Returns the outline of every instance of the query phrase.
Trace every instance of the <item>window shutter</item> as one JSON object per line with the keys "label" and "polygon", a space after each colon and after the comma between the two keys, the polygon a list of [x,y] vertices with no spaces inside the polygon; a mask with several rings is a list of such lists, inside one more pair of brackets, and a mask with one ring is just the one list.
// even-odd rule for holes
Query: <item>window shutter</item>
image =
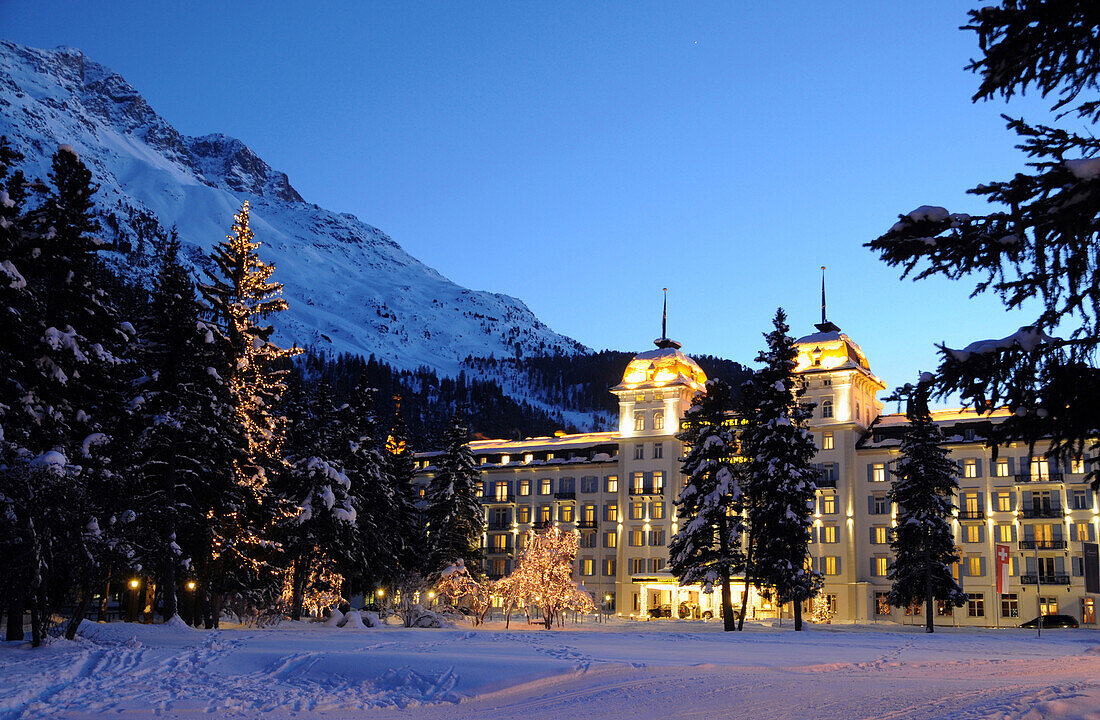
{"label": "window shutter", "polygon": [[873,464],[867,464],[867,482],[873,482],[874,478],[874,469]]}
{"label": "window shutter", "polygon": [[1062,495],[1060,491],[1055,490],[1051,492],[1051,508],[1056,510],[1061,508],[1062,504],[1061,499]]}
{"label": "window shutter", "polygon": [[1087,534],[1089,542],[1095,542],[1096,539],[1095,534],[1095,529],[1092,523],[1087,524],[1088,529]]}
{"label": "window shutter", "polygon": [[873,578],[876,574],[877,569],[876,564],[876,558],[873,557],[869,559],[870,567],[870,574]]}
{"label": "window shutter", "polygon": [[1033,575],[1036,574],[1036,565],[1034,557],[1025,556],[1025,574]]}
{"label": "window shutter", "polygon": [[868,497],[868,514],[873,514],[874,510],[874,498],[871,494]]}
{"label": "window shutter", "polygon": [[983,477],[983,458],[979,458],[975,460],[976,466],[976,477]]}
{"label": "window shutter", "polygon": [[986,536],[985,538],[986,532],[986,526],[983,524],[979,526],[979,542],[985,542]]}
{"label": "window shutter", "polygon": [[1072,573],[1074,577],[1079,577],[1083,575],[1083,557],[1074,556],[1072,559]]}
{"label": "window shutter", "polygon": [[1024,533],[1024,540],[1032,541],[1034,538],[1035,530],[1034,525],[1028,524],[1023,525]]}
{"label": "window shutter", "polygon": [[1057,556],[1055,559],[1055,574],[1062,575],[1066,574],[1065,565],[1065,557],[1061,556]]}
{"label": "window shutter", "polygon": [[1024,510],[1028,510],[1032,509],[1032,495],[1031,491],[1022,491],[1022,506]]}
{"label": "window shutter", "polygon": [[979,558],[979,572],[980,576],[985,576],[986,572],[986,566],[987,558],[983,556]]}
{"label": "window shutter", "polygon": [[875,540],[875,529],[876,528],[873,527],[869,528],[869,540],[871,544],[874,544]]}
{"label": "window shutter", "polygon": [[1009,476],[1015,475],[1015,465],[1013,457],[1007,457],[1008,469]]}
{"label": "window shutter", "polygon": [[841,556],[836,556],[835,561],[835,569],[837,576],[842,572],[841,567],[842,560]]}

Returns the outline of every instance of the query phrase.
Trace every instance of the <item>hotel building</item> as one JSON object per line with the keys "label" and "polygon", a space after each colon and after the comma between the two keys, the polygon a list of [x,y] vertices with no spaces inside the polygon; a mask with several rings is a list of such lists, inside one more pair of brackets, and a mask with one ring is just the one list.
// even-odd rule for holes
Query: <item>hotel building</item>
{"label": "hotel building", "polygon": [[[667,571],[667,545],[678,528],[674,501],[683,483],[679,460],[684,450],[675,435],[695,393],[704,390],[706,374],[675,342],[662,337],[656,349],[636,355],[625,368],[621,383],[609,389],[619,400],[619,429],[612,432],[573,434],[514,441],[475,441],[470,444],[480,466],[487,528],[484,538],[485,570],[491,578],[509,574],[527,531],[555,525],[578,532],[577,577],[603,610],[627,616],[717,616],[718,592],[706,596],[698,587],[681,587]],[[1070,614],[1086,625],[1095,625],[1094,599],[1084,591],[1082,542],[1095,542],[1100,526],[1096,495],[1086,483],[1082,460],[1062,466],[1041,457],[1029,457],[1026,444],[1002,446],[995,461],[984,441],[990,428],[1006,416],[951,410],[932,413],[960,470],[957,515],[952,521],[961,561],[953,570],[970,600],[964,607],[938,606],[937,625],[1014,626],[1040,612]],[[858,345],[832,323],[823,322],[814,333],[797,340],[798,372],[806,386],[805,401],[816,404],[809,426],[818,450],[815,462],[820,471],[810,549],[814,567],[824,575],[824,593],[836,622],[923,622],[924,608],[900,609],[886,605],[891,534],[897,512],[886,497],[906,423],[905,415],[885,414],[878,394],[886,389]],[[994,557],[996,544],[1011,547],[1010,583],[1005,593],[997,594]],[[790,617],[790,609],[776,609],[750,589],[749,612],[755,618]],[[426,484],[434,472],[433,453],[418,454],[418,483]],[[734,585],[735,602],[745,587],[739,578]]]}

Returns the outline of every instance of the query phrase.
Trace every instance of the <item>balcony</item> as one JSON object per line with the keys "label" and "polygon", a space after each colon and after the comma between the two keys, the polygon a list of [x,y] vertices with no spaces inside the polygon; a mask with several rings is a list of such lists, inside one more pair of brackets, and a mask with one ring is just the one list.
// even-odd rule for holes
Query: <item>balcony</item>
{"label": "balcony", "polygon": [[483,494],[481,498],[483,503],[489,504],[504,503],[513,503],[515,500],[515,495],[510,491],[506,493],[502,492],[494,492]]}
{"label": "balcony", "polygon": [[817,488],[830,488],[835,489],[837,486],[837,478],[832,478],[818,477],[815,482]]}
{"label": "balcony", "polygon": [[512,523],[506,520],[489,520],[487,524],[487,531],[506,531],[512,529]]}
{"label": "balcony", "polygon": [[663,486],[654,487],[649,485],[644,485],[642,486],[632,486],[629,490],[629,495],[633,496],[654,495],[663,495]]}
{"label": "balcony", "polygon": [[554,500],[576,500],[576,492],[571,490],[566,491],[558,491],[554,493]]}
{"label": "balcony", "polygon": [[533,523],[534,529],[538,530],[542,530],[550,528],[554,524],[552,520],[537,520]]}
{"label": "balcony", "polygon": [[1070,577],[1066,574],[1045,575],[1025,574],[1020,576],[1021,583],[1026,585],[1030,584],[1053,585],[1070,585]]}
{"label": "balcony", "polygon": [[958,520],[963,521],[980,521],[985,519],[985,510],[960,510],[958,514]]}
{"label": "balcony", "polygon": [[580,529],[595,529],[598,527],[598,523],[595,519],[589,520],[582,520],[577,521],[577,527]]}
{"label": "balcony", "polygon": [[1019,549],[1024,550],[1059,550],[1067,548],[1067,543],[1064,539],[1044,540],[1030,540],[1026,539],[1019,541]]}
{"label": "balcony", "polygon": [[1035,508],[1022,508],[1020,512],[1022,517],[1026,519],[1064,518],[1066,512],[1061,508],[1039,507]]}
{"label": "balcony", "polygon": [[490,556],[503,556],[501,555],[509,556],[513,554],[513,549],[510,544],[503,546],[491,546],[486,549],[486,554]]}
{"label": "balcony", "polygon": [[1014,479],[1017,484],[1030,483],[1062,483],[1064,480],[1064,475],[1061,473],[1048,473],[1046,474],[1015,474]]}

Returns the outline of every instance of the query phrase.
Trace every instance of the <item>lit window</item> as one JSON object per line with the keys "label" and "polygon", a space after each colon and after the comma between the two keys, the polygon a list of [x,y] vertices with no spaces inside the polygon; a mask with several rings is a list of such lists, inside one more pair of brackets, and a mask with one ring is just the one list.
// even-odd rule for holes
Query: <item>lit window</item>
{"label": "lit window", "polygon": [[664,503],[659,501],[652,503],[651,509],[651,518],[655,520],[663,519],[664,515],[663,509],[664,507]]}
{"label": "lit window", "polygon": [[552,493],[551,486],[552,482],[550,478],[544,478],[539,480],[539,495],[548,495]]}
{"label": "lit window", "polygon": [[550,523],[552,519],[552,509],[549,505],[544,505],[539,507],[539,521],[544,524]]}
{"label": "lit window", "polygon": [[530,506],[519,506],[517,509],[517,521],[520,523],[529,523],[531,519],[531,510]]}
{"label": "lit window", "polygon": [[635,520],[641,520],[645,519],[644,508],[644,502],[635,502],[631,504],[631,512],[630,519]]}
{"label": "lit window", "polygon": [[632,473],[632,492],[635,494],[642,494],[644,491],[644,473],[640,471]]}
{"label": "lit window", "polygon": [[505,454],[500,457],[502,458],[501,459],[500,464],[506,464],[510,463],[510,455]]}
{"label": "lit window", "polygon": [[1013,497],[1012,493],[1006,492],[995,493],[996,507],[998,512],[1009,512],[1013,510]]}
{"label": "lit window", "polygon": [[664,430],[664,416],[662,411],[656,411],[653,416],[653,430]]}
{"label": "lit window", "polygon": [[594,575],[594,559],[583,559],[581,562],[581,574],[586,576],[590,576]]}
{"label": "lit window", "polygon": [[995,466],[995,477],[1009,477],[1009,465],[1007,459],[997,459]]}
{"label": "lit window", "polygon": [[974,478],[978,477],[977,468],[977,461],[973,459],[964,460],[964,477],[969,478]]}
{"label": "lit window", "polygon": [[821,558],[821,563],[822,573],[826,575],[839,575],[839,557],[835,556],[826,556]]}
{"label": "lit window", "polygon": [[533,453],[526,453],[524,456],[524,463],[528,464],[532,462],[534,458],[534,457]]}
{"label": "lit window", "polygon": [[1083,624],[1095,624],[1095,607],[1094,598],[1088,597],[1081,598],[1081,616]]}
{"label": "lit window", "polygon": [[875,614],[881,616],[887,616],[891,614],[891,608],[888,602],[888,593],[884,592],[875,592]]}
{"label": "lit window", "polygon": [[889,544],[889,528],[882,526],[877,526],[872,528],[871,527],[872,544]]}
{"label": "lit window", "polygon": [[833,404],[832,400],[824,400],[822,403],[822,417],[827,419],[833,417]]}
{"label": "lit window", "polygon": [[872,465],[872,482],[885,482],[886,476],[885,465],[882,463],[876,463]]}
{"label": "lit window", "polygon": [[610,475],[606,477],[606,492],[611,493],[617,492],[617,475]]}
{"label": "lit window", "polygon": [[879,556],[872,558],[872,575],[879,577],[886,577],[888,569],[888,562],[886,557]]}
{"label": "lit window", "polygon": [[1085,472],[1084,461],[1083,459],[1072,459],[1070,463],[1070,472],[1076,474],[1080,474]]}
{"label": "lit window", "polygon": [[832,544],[838,542],[837,525],[825,525],[820,528],[820,543]]}
{"label": "lit window", "polygon": [[830,450],[834,448],[834,436],[832,432],[826,432],[823,434],[822,445],[822,450]]}
{"label": "lit window", "polygon": [[616,531],[604,532],[604,547],[606,548],[613,549],[617,547],[617,538],[618,534]]}
{"label": "lit window", "polygon": [[619,518],[618,509],[618,504],[609,504],[605,506],[605,517],[607,522],[618,522]]}
{"label": "lit window", "polygon": [[821,509],[821,513],[827,515],[836,514],[837,510],[836,496],[829,494],[831,495],[822,495],[820,503]]}
{"label": "lit window", "polygon": [[644,420],[644,413],[639,412],[634,415],[634,431],[640,431],[644,430],[645,421]]}
{"label": "lit window", "polygon": [[964,542],[971,543],[982,542],[981,531],[982,526],[979,524],[969,524],[964,527],[965,535]]}
{"label": "lit window", "polygon": [[561,522],[571,523],[574,519],[574,506],[570,503],[566,503],[561,506],[559,512],[559,518]]}
{"label": "lit window", "polygon": [[506,481],[497,481],[495,487],[495,499],[498,501],[508,501],[510,493],[509,483]]}
{"label": "lit window", "polygon": [[966,557],[967,570],[967,574],[972,577],[979,577],[983,575],[983,568],[982,557],[979,555],[970,555]]}
{"label": "lit window", "polygon": [[663,493],[663,471],[653,471],[653,492],[658,494]]}
{"label": "lit window", "polygon": [[995,526],[996,530],[996,536],[997,542],[1006,543],[1011,543],[1014,539],[1013,526],[1006,524],[1000,524]]}
{"label": "lit window", "polygon": [[531,493],[531,482],[529,479],[519,480],[519,496],[529,496]]}
{"label": "lit window", "polygon": [[637,529],[631,531],[629,543],[631,547],[641,547],[645,545],[645,534],[643,530]]}
{"label": "lit window", "polygon": [[604,560],[603,568],[604,572],[603,571],[604,576],[611,577],[616,575],[616,558],[609,558]]}

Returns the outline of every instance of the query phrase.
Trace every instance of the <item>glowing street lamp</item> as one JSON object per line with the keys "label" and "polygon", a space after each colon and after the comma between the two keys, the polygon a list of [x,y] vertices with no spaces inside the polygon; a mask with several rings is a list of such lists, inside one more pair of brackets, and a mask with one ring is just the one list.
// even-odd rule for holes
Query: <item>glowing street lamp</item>
{"label": "glowing street lamp", "polygon": [[136,622],[138,615],[138,591],[140,584],[140,580],[137,578],[133,578],[128,583],[130,590],[130,622]]}

